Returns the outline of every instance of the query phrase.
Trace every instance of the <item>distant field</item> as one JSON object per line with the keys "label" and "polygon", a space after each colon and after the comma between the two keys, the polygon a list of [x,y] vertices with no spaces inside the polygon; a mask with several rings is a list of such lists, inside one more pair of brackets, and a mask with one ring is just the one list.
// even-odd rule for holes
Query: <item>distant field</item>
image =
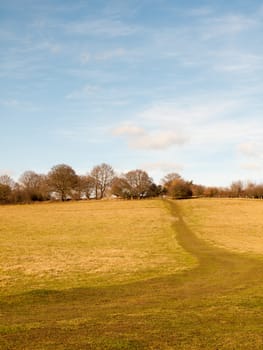
{"label": "distant field", "polygon": [[263,200],[229,199],[209,199],[198,199],[178,202],[179,207],[183,209],[186,221],[190,228],[201,238],[210,241],[216,245],[221,246],[234,251],[245,253],[263,254]]}
{"label": "distant field", "polygon": [[154,200],[148,201],[94,201],[38,204],[30,205],[0,206],[0,260],[1,272],[0,285],[2,294],[10,294],[28,291],[41,288],[57,289],[103,285],[110,285],[166,275],[192,267],[196,261],[178,245],[172,226],[172,217],[162,201]]}

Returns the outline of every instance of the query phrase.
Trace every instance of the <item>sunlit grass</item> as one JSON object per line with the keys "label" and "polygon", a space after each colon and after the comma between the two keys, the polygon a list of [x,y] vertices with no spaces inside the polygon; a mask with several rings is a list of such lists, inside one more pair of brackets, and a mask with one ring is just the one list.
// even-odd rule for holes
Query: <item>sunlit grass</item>
{"label": "sunlit grass", "polygon": [[140,201],[96,201],[42,204],[0,207],[0,257],[2,293],[7,294],[17,293],[42,288],[58,289],[104,285],[110,285],[166,275],[192,267],[196,260],[181,248],[176,241],[172,226],[172,218],[164,203],[157,200]]}
{"label": "sunlit grass", "polygon": [[178,202],[178,205],[183,209],[186,221],[189,226],[198,236],[215,244],[231,250],[244,253],[263,254],[263,201],[259,200],[233,199],[210,199],[204,198]]}
{"label": "sunlit grass", "polygon": [[[227,207],[234,217],[224,216],[229,238],[236,240],[236,224],[241,213],[247,212],[239,201],[211,200],[181,201],[143,200],[131,201],[60,203],[7,207],[0,207],[1,237],[2,294],[0,298],[0,349],[7,350],[90,350],[114,350],[118,349],[133,350],[178,350],[245,349],[261,350],[263,346],[262,325],[263,321],[262,306],[263,295],[262,262],[254,253],[248,256],[217,247],[213,244],[207,244],[206,240],[216,242],[211,237],[217,233],[217,228],[223,225],[218,219]],[[261,218],[255,214],[254,219],[260,226]],[[208,238],[206,229],[210,229]],[[197,230],[199,238],[194,234]]]}

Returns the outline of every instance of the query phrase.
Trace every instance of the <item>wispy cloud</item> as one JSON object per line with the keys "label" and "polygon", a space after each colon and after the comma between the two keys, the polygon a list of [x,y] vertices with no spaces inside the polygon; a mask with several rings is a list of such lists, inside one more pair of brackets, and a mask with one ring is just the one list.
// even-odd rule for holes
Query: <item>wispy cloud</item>
{"label": "wispy cloud", "polygon": [[104,50],[100,52],[93,53],[87,52],[81,54],[80,57],[80,62],[83,64],[87,64],[92,62],[103,61],[108,61],[122,58],[126,58],[131,56],[135,57],[134,53],[132,53],[129,51],[121,47],[119,48],[108,50]]}
{"label": "wispy cloud", "polygon": [[34,48],[36,48],[42,50],[48,51],[54,54],[57,54],[61,52],[62,48],[60,44],[52,42],[46,41],[44,41]]}
{"label": "wispy cloud", "polygon": [[95,59],[100,60],[108,60],[110,59],[123,57],[128,55],[128,51],[122,48],[117,48],[117,49],[106,51],[103,52],[96,55],[95,58]]}
{"label": "wispy cloud", "polygon": [[149,122],[154,122],[160,125],[166,123],[175,127],[189,126],[192,127],[197,124],[200,125],[213,120],[222,119],[226,116],[231,114],[239,105],[238,100],[228,98],[218,97],[218,99],[205,95],[207,96],[200,96],[188,98],[180,98],[177,102],[169,101],[163,101],[154,103],[150,106],[139,113],[139,118]]}
{"label": "wispy cloud", "polygon": [[[254,17],[242,15],[234,14],[226,15],[219,17],[213,17],[206,19],[203,23],[204,27],[202,28],[203,34],[202,38],[206,40],[224,36],[229,35],[236,35],[254,28],[259,24],[258,20]],[[204,29],[208,29],[205,33]]]}
{"label": "wispy cloud", "polygon": [[[63,3],[44,2],[30,5],[27,0],[24,12],[13,12],[11,3],[1,4],[6,16],[1,26],[0,84],[2,88],[0,104],[5,113],[20,121],[16,127],[16,140],[21,136],[20,126],[24,120],[25,147],[29,147],[31,129],[41,120],[46,120],[46,125],[52,125],[52,132],[47,136],[46,147],[54,148],[57,140],[67,141],[70,145],[94,142],[94,160],[104,156],[103,145],[108,152],[110,161],[122,164],[128,169],[141,164],[156,174],[162,171],[191,171],[213,177],[228,177],[230,172],[240,171],[239,166],[257,171],[253,164],[261,162],[263,153],[262,136],[263,123],[262,114],[263,64],[262,33],[262,7],[255,3],[242,6],[232,2],[222,4],[208,2],[203,6],[193,0],[183,4],[169,0],[155,0],[154,5],[148,0],[75,1],[71,0]],[[6,118],[2,134],[14,129],[10,118]],[[18,155],[15,151],[8,156],[7,164]],[[36,113],[28,113],[35,110],[34,103],[44,107]],[[2,146],[3,158],[7,157]],[[98,129],[102,124],[106,130]]]}
{"label": "wispy cloud", "polygon": [[254,72],[258,70],[262,70],[263,55],[253,54],[245,52],[231,51],[227,51],[217,54],[217,61],[214,66],[215,70],[228,73],[250,73]]}
{"label": "wispy cloud", "polygon": [[101,19],[80,21],[71,23],[67,27],[67,31],[71,33],[71,34],[75,34],[87,36],[93,36],[114,37],[120,37],[129,36],[135,34],[140,29],[132,24],[128,25],[130,24],[125,23],[120,20],[116,19],[112,19]]}
{"label": "wispy cloud", "polygon": [[142,0],[125,0],[127,1],[119,0],[107,0],[106,5],[103,9],[103,14],[106,16],[110,16],[115,18],[126,17],[131,17],[138,13],[141,8],[142,6],[143,8],[144,1]]}
{"label": "wispy cloud", "polygon": [[93,95],[97,93],[98,93],[99,89],[97,86],[90,85],[86,85],[77,90],[75,90],[70,93],[66,96],[67,99],[72,100],[84,99]]}
{"label": "wispy cloud", "polygon": [[40,109],[32,103],[31,102],[23,101],[18,100],[14,98],[15,99],[10,98],[12,99],[4,99],[0,100],[0,105],[7,108],[15,109],[19,110],[32,112],[37,111]]}
{"label": "wispy cloud", "polygon": [[10,107],[16,107],[21,105],[21,104],[18,100],[14,99],[9,99],[5,100],[0,100],[0,104],[3,106]]}
{"label": "wispy cloud", "polygon": [[203,17],[209,16],[214,13],[214,11],[212,7],[206,6],[202,6],[198,7],[189,9],[188,10],[185,14],[189,16],[198,17],[198,18]]}
{"label": "wispy cloud", "polygon": [[[231,13],[220,15],[215,15],[211,10],[211,14],[196,16],[198,19],[191,25],[188,21],[179,25],[164,27],[153,33],[154,44],[159,52],[168,59],[173,59],[184,68],[198,68],[206,80],[210,71],[225,72],[229,75],[239,73],[251,73],[262,68],[263,51],[258,44],[259,41],[258,32],[263,30],[262,21],[258,13],[247,14]],[[251,40],[255,41],[256,45],[251,44]]]}

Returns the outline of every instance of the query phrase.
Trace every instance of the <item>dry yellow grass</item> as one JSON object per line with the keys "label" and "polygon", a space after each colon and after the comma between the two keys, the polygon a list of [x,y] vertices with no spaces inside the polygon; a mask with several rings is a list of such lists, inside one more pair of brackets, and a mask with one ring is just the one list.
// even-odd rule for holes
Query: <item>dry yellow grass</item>
{"label": "dry yellow grass", "polygon": [[195,260],[177,244],[172,227],[172,220],[168,210],[162,201],[154,200],[148,201],[115,201],[54,203],[14,206],[0,206],[0,265],[1,269],[0,282],[2,293],[15,293],[40,288],[54,288],[58,289],[88,286],[116,284],[169,274],[188,268],[194,265]]}
{"label": "dry yellow grass", "polygon": [[263,255],[263,201],[259,200],[233,199],[194,199],[196,200],[182,201],[177,203],[183,210],[185,216],[185,220],[194,233],[203,239],[207,240],[219,246],[235,251]]}
{"label": "dry yellow grass", "polygon": [[[210,239],[216,234],[222,213],[227,212],[223,224],[235,238],[236,222],[242,213],[248,212],[240,201],[147,201],[143,201],[48,204],[1,208],[1,243],[4,248],[1,252],[1,262],[9,282],[4,286],[9,295],[0,295],[0,348],[13,350],[74,349],[112,350],[121,349],[139,350],[152,349],[200,349],[204,350],[219,349],[248,349],[259,350],[263,349],[262,325],[263,321],[262,306],[263,295],[262,268],[263,262],[256,257],[246,256],[218,248],[197,237],[185,223],[186,219],[192,228]],[[192,255],[199,264],[186,272],[173,273],[194,265]],[[177,245],[174,235],[185,251]]]}

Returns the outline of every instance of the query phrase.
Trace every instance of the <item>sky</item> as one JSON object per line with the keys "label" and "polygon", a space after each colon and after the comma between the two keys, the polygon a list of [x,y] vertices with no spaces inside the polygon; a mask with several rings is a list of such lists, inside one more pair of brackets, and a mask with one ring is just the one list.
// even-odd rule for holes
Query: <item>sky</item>
{"label": "sky", "polygon": [[27,169],[46,174],[54,165],[63,163],[71,166],[79,174],[86,174],[94,166],[104,162],[111,165],[119,174],[136,169],[144,169],[157,183],[169,172],[177,172],[184,178],[198,184],[213,186],[227,186],[236,180],[263,182],[263,1],[253,0],[206,0],[44,0],[0,0],[0,174],[8,174],[16,179]]}

